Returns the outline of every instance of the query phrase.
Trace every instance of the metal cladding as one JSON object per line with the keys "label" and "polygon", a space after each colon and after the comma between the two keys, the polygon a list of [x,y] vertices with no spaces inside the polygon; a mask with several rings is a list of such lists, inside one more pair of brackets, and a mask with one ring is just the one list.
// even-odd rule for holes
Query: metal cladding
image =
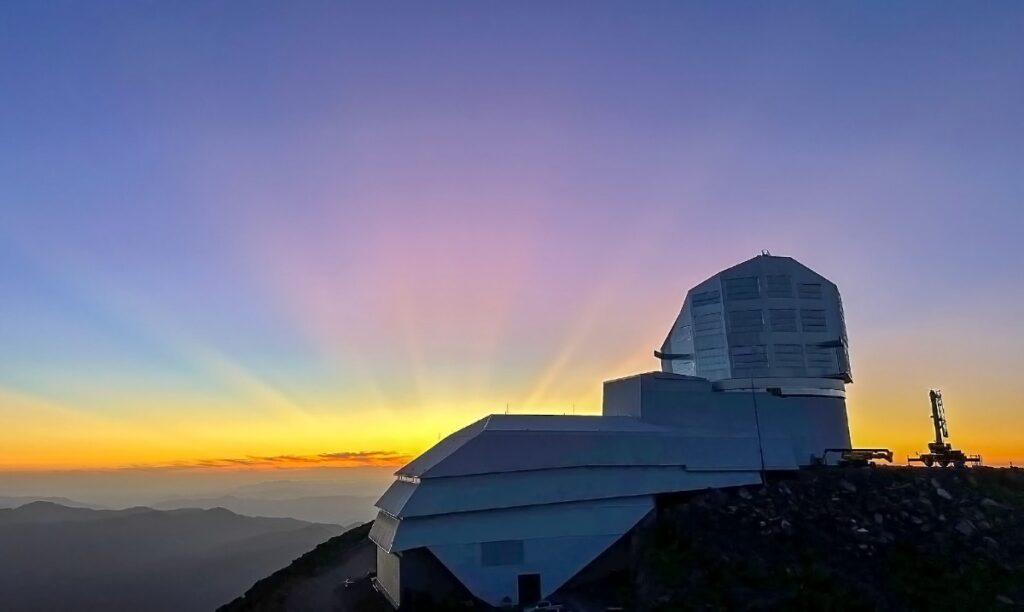
{"label": "metal cladding", "polygon": [[679,314],[660,350],[655,352],[665,372],[699,376],[718,383],[721,388],[772,387],[771,379],[796,379],[808,394],[841,395],[844,383],[852,382],[845,322],[840,295],[835,284],[789,257],[761,255],[712,276],[689,291]]}
{"label": "metal cladding", "polygon": [[[517,575],[527,573],[539,575],[544,595],[553,592],[654,509],[654,494],[759,483],[761,462],[757,439],[751,435],[711,435],[655,425],[629,417],[510,415],[490,415],[448,437],[396,473],[397,478],[376,504],[380,511],[369,536],[378,546],[378,579],[382,586],[393,585],[389,596],[395,604],[403,600],[402,586],[417,570],[398,558],[406,551],[426,547],[477,597],[497,606],[506,598],[518,603]],[[775,469],[795,469],[797,463],[785,441],[776,441],[769,452]],[[382,576],[380,567],[392,573]]]}
{"label": "metal cladding", "polygon": [[380,511],[369,536],[378,546],[378,583],[394,605],[416,605],[431,594],[438,595],[436,567],[442,567],[475,596],[492,605],[529,603],[529,599],[552,594],[652,511],[658,494],[760,483],[765,470],[794,470],[823,456],[825,449],[850,447],[843,385],[850,381],[845,327],[837,287],[790,258],[763,255],[714,276],[690,291],[675,325],[658,355],[666,372],[651,372],[605,382],[602,416],[490,415],[448,436],[397,472],[395,481],[376,504]]}

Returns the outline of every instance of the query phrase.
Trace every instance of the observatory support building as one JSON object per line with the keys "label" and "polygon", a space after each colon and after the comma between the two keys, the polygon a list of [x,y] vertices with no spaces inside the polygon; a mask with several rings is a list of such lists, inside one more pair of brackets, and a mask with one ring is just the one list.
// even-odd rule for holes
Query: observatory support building
{"label": "observatory support building", "polygon": [[760,483],[765,471],[795,470],[822,458],[826,449],[850,447],[844,388],[851,381],[845,325],[837,287],[791,258],[762,255],[716,274],[689,291],[678,316],[656,356],[663,369],[605,382],[602,416],[490,415],[448,436],[397,472],[395,481],[377,503],[379,512],[369,535],[378,547],[378,584],[394,606],[413,609],[418,602],[460,590],[490,604],[527,604],[552,594],[650,514],[662,494]]}

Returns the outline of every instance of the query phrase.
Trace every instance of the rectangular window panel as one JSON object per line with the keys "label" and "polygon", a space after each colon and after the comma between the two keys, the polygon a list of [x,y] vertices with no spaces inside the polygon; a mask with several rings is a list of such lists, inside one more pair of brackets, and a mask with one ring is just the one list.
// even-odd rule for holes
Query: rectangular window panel
{"label": "rectangular window panel", "polygon": [[763,315],[761,310],[743,310],[739,311],[729,311],[729,329],[731,333],[745,333],[760,332],[764,331]]}
{"label": "rectangular window panel", "polygon": [[511,540],[505,541],[484,542],[480,544],[481,556],[481,565],[488,566],[521,565],[524,560],[524,545],[522,540]]}
{"label": "rectangular window panel", "polygon": [[798,294],[801,299],[822,299],[822,285],[819,283],[800,283],[798,286]]}
{"label": "rectangular window panel", "polygon": [[759,297],[758,277],[741,277],[739,278],[724,279],[727,299],[732,300],[754,299]]}
{"label": "rectangular window panel", "polygon": [[724,348],[711,348],[707,349],[698,349],[696,352],[696,370],[698,376],[706,376],[726,371],[728,366],[725,350]]}
{"label": "rectangular window panel", "polygon": [[791,279],[789,275],[767,275],[766,280],[766,297],[773,298],[789,298],[793,297],[793,292]]}
{"label": "rectangular window panel", "polygon": [[715,312],[694,316],[694,332],[696,336],[714,333],[721,333],[722,329],[722,321],[720,312]]}
{"label": "rectangular window panel", "polygon": [[806,345],[806,350],[807,368],[818,370],[823,374],[831,374],[836,373],[838,369],[836,361],[836,349],[827,347],[821,347],[810,345]]}
{"label": "rectangular window panel", "polygon": [[765,345],[741,345],[730,347],[730,357],[734,370],[743,370],[762,369],[768,367],[768,359]]}
{"label": "rectangular window panel", "polygon": [[804,368],[804,357],[803,346],[799,344],[776,344],[774,347],[774,358],[773,365],[777,367],[790,368]]}
{"label": "rectangular window panel", "polygon": [[724,348],[712,348],[710,349],[702,349],[697,351],[697,360],[706,365],[717,367],[725,367],[727,364]]}
{"label": "rectangular window panel", "polygon": [[823,309],[800,309],[801,316],[802,330],[805,332],[823,332],[827,331],[827,326],[825,312]]}
{"label": "rectangular window panel", "polygon": [[794,309],[770,309],[769,314],[770,329],[774,332],[798,332],[796,312]]}
{"label": "rectangular window panel", "polygon": [[720,303],[720,292],[717,290],[713,290],[694,294],[691,301],[694,307]]}
{"label": "rectangular window panel", "polygon": [[714,334],[705,334],[694,337],[694,348],[697,350],[715,348],[720,348],[726,345],[724,333],[716,333]]}

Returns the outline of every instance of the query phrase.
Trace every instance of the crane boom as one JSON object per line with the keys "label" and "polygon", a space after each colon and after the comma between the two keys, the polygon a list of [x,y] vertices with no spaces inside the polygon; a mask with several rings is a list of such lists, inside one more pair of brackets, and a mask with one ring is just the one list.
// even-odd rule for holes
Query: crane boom
{"label": "crane boom", "polygon": [[935,440],[936,444],[943,444],[943,437],[948,438],[949,436],[942,398],[941,390],[930,390],[929,394],[932,411],[932,416],[935,433]]}
{"label": "crane boom", "polygon": [[919,462],[928,467],[935,465],[945,467],[950,465],[961,467],[968,463],[981,463],[981,455],[967,455],[961,450],[952,448],[951,444],[945,441],[949,436],[946,416],[940,390],[932,389],[929,393],[935,440],[927,445],[930,452],[907,459],[912,462]]}

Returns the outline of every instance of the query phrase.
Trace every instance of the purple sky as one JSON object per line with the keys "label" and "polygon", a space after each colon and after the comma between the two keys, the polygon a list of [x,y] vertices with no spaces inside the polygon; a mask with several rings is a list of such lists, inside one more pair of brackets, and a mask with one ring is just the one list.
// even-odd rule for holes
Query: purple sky
{"label": "purple sky", "polygon": [[927,387],[946,389],[954,435],[999,457],[1024,459],[1024,447],[1004,425],[1024,426],[1013,386],[1022,362],[1024,183],[1024,5],[1018,2],[603,3],[590,1],[497,3],[5,2],[0,8],[0,416],[1,467],[126,465],[240,456],[369,451],[415,452],[476,416],[499,410],[597,410],[601,379],[658,367],[652,356],[690,285],[763,249],[797,258],[839,284],[847,311],[855,376],[850,409],[855,441],[900,447],[927,441]]}

